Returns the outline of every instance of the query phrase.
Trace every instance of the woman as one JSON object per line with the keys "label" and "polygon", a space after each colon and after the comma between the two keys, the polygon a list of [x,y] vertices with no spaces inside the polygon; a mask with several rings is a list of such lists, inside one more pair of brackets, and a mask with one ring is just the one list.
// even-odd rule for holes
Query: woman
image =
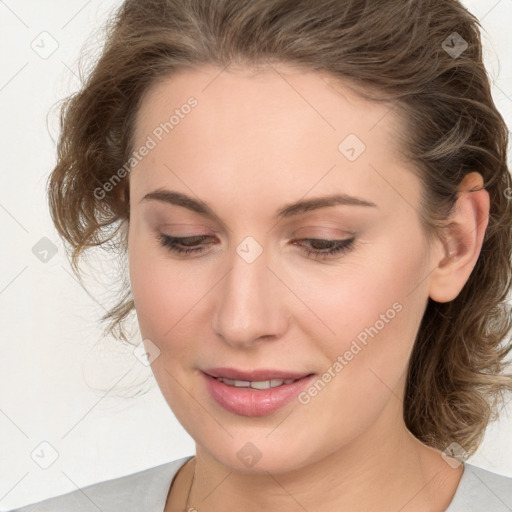
{"label": "woman", "polygon": [[113,19],[105,49],[83,88],[64,108],[58,163],[49,180],[50,209],[56,226],[70,248],[75,271],[85,249],[110,243],[129,258],[129,284],[117,307],[104,317],[110,333],[126,340],[123,322],[134,310],[154,376],[170,408],[196,442],[196,455],[77,491],[20,510],[183,511],[273,510],[286,511],[512,511],[512,480],[463,462],[477,449],[487,424],[497,416],[504,393],[512,388],[512,376],[504,372],[511,322],[507,298],[511,277],[511,179],[506,163],[507,127],[494,105],[482,58],[478,21],[456,1],[232,0],[127,0]]}

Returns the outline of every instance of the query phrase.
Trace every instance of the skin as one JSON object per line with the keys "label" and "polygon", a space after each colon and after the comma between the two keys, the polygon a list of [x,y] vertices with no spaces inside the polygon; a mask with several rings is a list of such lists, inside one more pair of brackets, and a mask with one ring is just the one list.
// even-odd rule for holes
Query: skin
{"label": "skin", "polygon": [[[277,510],[284,511],[442,511],[450,504],[464,467],[451,468],[438,451],[421,444],[406,428],[403,419],[403,393],[409,356],[429,297],[440,302],[454,300],[466,282],[478,258],[490,210],[487,191],[464,192],[483,186],[480,174],[472,172],[461,185],[461,192],[445,238],[429,245],[418,216],[421,184],[399,152],[396,135],[403,128],[386,105],[368,102],[324,74],[300,71],[284,64],[255,72],[247,67],[222,71],[212,67],[184,70],[154,85],[142,102],[136,119],[135,148],[141,147],[149,134],[192,95],[199,103],[130,173],[129,272],[141,335],[161,351],[151,366],[158,384],[174,414],[196,442],[196,457],[179,471],[170,490],[165,512],[183,510],[195,470],[189,505],[200,512]],[[199,369],[209,367],[270,368],[322,374],[349,348],[352,341],[398,301],[402,310],[306,405],[295,400],[272,414],[255,418],[232,414],[216,404],[206,390]],[[314,210],[279,221],[274,213],[288,203],[336,192],[348,194],[375,203],[376,207],[341,205]],[[160,188],[181,192],[206,202],[215,213],[215,219],[157,200],[142,200],[145,194]],[[317,260],[304,252],[305,238],[346,239],[352,233],[357,237],[352,251]],[[159,245],[158,233],[176,236],[210,235],[203,254],[182,257]],[[367,146],[355,161],[349,161],[337,147],[352,132]],[[249,235],[264,249],[258,258],[249,265],[235,249]],[[262,456],[251,468],[238,459],[237,452],[250,441]]]}

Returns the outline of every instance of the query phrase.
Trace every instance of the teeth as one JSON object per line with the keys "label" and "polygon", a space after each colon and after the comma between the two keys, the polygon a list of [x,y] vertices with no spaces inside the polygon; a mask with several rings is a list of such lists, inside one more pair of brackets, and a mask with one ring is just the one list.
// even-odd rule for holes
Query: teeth
{"label": "teeth", "polygon": [[251,382],[250,387],[256,389],[267,389],[275,387],[282,385],[284,381],[279,379],[272,379],[274,380],[266,381],[259,381]]}
{"label": "teeth", "polygon": [[284,384],[289,384],[295,381],[297,379],[273,379],[265,381],[247,381],[235,380],[224,378],[218,378],[216,379],[228,385],[236,387],[250,387],[254,389],[267,389],[276,387],[280,386]]}

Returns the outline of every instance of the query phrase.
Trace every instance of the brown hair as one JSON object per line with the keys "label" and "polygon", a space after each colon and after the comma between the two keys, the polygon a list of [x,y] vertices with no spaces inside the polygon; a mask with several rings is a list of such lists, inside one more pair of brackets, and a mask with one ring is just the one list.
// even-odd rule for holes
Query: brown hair
{"label": "brown hair", "polygon": [[[489,81],[483,62],[478,20],[456,0],[126,0],[108,22],[106,45],[80,91],[66,100],[61,109],[61,132],[58,144],[58,162],[48,181],[50,212],[58,232],[68,244],[73,269],[80,278],[79,262],[87,248],[98,246],[121,255],[127,251],[124,229],[129,219],[129,190],[127,177],[100,198],[95,193],[128,161],[133,149],[134,118],[144,93],[158,80],[188,66],[215,65],[220,68],[235,64],[256,66],[271,62],[294,64],[307,70],[327,72],[375,101],[386,101],[403,123],[403,153],[422,182],[424,188],[420,217],[430,240],[438,235],[457,198],[457,187],[468,172],[479,171],[492,201],[489,223],[478,262],[460,294],[449,303],[438,303],[429,299],[410,360],[404,402],[404,420],[409,430],[424,443],[441,450],[456,441],[470,455],[477,449],[489,421],[495,420],[504,391],[512,389],[512,376],[504,373],[506,356],[512,346],[508,337],[511,327],[510,307],[506,301],[511,285],[512,216],[511,201],[512,185],[507,163],[507,126],[493,103]],[[135,309],[125,273],[121,300],[101,319],[106,322],[105,333],[127,342],[123,323]]]}

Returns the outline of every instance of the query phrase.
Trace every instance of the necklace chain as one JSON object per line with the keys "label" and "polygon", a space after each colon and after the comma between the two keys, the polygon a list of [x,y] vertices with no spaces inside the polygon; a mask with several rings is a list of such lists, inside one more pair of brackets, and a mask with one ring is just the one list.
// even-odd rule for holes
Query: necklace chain
{"label": "necklace chain", "polygon": [[189,510],[189,503],[191,492],[195,477],[196,462],[196,458],[194,456],[194,469],[191,484],[188,493],[185,506],[185,512],[188,512]]}

